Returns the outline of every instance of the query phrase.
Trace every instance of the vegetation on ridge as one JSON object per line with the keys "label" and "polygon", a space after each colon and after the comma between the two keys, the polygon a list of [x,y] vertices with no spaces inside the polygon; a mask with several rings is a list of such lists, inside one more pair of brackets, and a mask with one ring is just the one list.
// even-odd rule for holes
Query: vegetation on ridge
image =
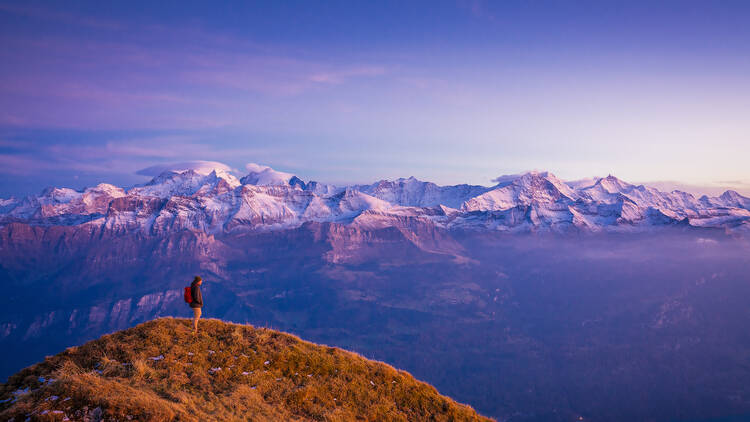
{"label": "vegetation on ridge", "polygon": [[34,420],[150,420],[158,421],[231,420],[275,421],[282,420],[305,420],[339,421],[362,420],[417,421],[421,420],[448,421],[486,420],[469,407],[442,396],[432,386],[416,380],[409,374],[383,363],[371,361],[351,352],[306,342],[292,335],[273,330],[212,320],[201,321],[201,333],[195,339],[191,333],[190,320],[164,318],[145,323],[66,350],[10,377],[7,383],[0,385],[0,420],[22,421],[30,417]]}

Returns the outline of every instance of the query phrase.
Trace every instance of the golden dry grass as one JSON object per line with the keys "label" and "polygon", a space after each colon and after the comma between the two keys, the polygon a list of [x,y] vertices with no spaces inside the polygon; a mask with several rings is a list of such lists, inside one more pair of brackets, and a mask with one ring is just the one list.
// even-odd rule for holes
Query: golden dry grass
{"label": "golden dry grass", "polygon": [[382,363],[368,360],[354,353],[303,341],[292,335],[272,330],[211,320],[201,321],[201,332],[196,339],[191,335],[190,320],[165,318],[148,322],[69,349],[15,374],[0,389],[0,420],[81,420],[87,419],[171,421],[240,420],[263,421],[461,421],[487,420],[472,409],[441,395],[430,385],[417,381],[409,374]]}

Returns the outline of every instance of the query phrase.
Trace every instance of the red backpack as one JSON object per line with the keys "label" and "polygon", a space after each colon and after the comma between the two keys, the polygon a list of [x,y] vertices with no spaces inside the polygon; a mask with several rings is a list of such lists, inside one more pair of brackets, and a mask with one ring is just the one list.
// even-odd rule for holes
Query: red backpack
{"label": "red backpack", "polygon": [[192,303],[193,301],[192,295],[191,292],[191,287],[185,287],[184,290],[184,299],[186,303]]}

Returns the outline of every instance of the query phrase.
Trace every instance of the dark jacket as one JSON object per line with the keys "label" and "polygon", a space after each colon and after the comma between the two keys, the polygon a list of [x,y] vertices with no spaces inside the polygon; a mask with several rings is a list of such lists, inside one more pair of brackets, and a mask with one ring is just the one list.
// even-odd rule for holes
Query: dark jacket
{"label": "dark jacket", "polygon": [[190,308],[202,308],[203,304],[203,300],[201,291],[200,286],[196,283],[191,283],[191,295],[193,300],[190,304]]}

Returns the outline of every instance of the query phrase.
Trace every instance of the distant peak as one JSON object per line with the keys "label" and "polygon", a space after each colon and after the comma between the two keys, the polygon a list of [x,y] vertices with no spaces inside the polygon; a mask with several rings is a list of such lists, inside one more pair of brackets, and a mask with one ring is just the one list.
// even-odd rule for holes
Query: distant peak
{"label": "distant peak", "polygon": [[632,186],[631,184],[625,182],[610,174],[607,177],[599,179],[594,186],[598,185],[602,188],[610,193],[620,193],[625,190],[626,190]]}
{"label": "distant peak", "polygon": [[499,176],[492,180],[494,182],[500,184],[511,183],[520,179],[546,178],[550,177],[556,179],[556,177],[551,173],[547,171],[532,170],[519,173],[503,175]]}
{"label": "distant peak", "polygon": [[603,178],[596,176],[591,177],[574,180],[566,181],[565,182],[567,185],[575,190],[587,188],[595,185]]}
{"label": "distant peak", "polygon": [[742,196],[736,191],[734,190],[726,190],[720,197],[724,199],[734,199]]}
{"label": "distant peak", "polygon": [[402,183],[410,183],[421,182],[420,180],[413,176],[409,176],[408,178],[400,178],[396,180],[397,182]]}
{"label": "distant peak", "polygon": [[182,173],[191,171],[197,174],[205,176],[215,173],[218,175],[230,173],[232,169],[227,165],[219,162],[211,161],[190,161],[171,163],[159,164],[139,170],[136,174],[147,176],[156,177],[163,175],[165,173]]}
{"label": "distant peak", "polygon": [[246,164],[245,167],[248,172],[252,174],[253,173],[260,173],[269,170],[273,170],[271,167],[251,162]]}
{"label": "distant peak", "polygon": [[247,184],[263,186],[290,185],[298,184],[303,181],[292,174],[275,170],[268,166],[261,165],[256,163],[249,163],[245,166],[249,173],[241,179],[241,184]]}
{"label": "distant peak", "polygon": [[307,184],[301,179],[296,176],[293,176],[288,182],[290,186],[296,186],[303,190],[305,190],[307,186]]}
{"label": "distant peak", "polygon": [[123,189],[114,185],[106,183],[100,183],[98,185],[84,189],[84,193],[91,193],[106,194],[118,197],[126,195]]}

